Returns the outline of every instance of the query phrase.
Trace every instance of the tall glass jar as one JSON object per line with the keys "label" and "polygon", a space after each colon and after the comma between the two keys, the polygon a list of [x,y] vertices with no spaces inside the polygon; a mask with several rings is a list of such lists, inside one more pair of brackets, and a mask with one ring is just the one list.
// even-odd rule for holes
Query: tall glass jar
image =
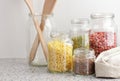
{"label": "tall glass jar", "polygon": [[108,50],[117,46],[116,43],[117,45],[117,28],[115,23],[113,19],[114,19],[114,14],[110,13],[93,13],[95,14],[91,14],[91,25],[90,40],[90,47],[94,49],[95,51],[95,55],[97,56],[102,52],[106,50]]}
{"label": "tall glass jar", "polygon": [[72,27],[70,31],[71,39],[72,39],[74,44],[73,45],[73,49],[80,48],[80,47],[89,48],[89,20],[84,18],[80,18],[82,19],[74,19],[71,21]]}
{"label": "tall glass jar", "polygon": [[54,33],[51,33],[51,39],[52,37],[51,41],[48,42],[48,48],[49,52],[48,59],[48,70],[51,72],[70,72],[72,69],[72,52],[73,48],[72,44],[72,40],[70,39],[68,34],[60,33],[56,32],[52,32]]}
{"label": "tall glass jar", "polygon": [[[31,61],[29,60],[31,60],[30,57],[31,49],[34,42],[37,36],[37,32],[34,24],[32,18],[31,14],[29,14],[29,17],[27,29],[27,50],[28,56],[29,64],[35,66],[47,66],[47,63],[44,55],[43,52],[41,45],[41,43],[40,41],[38,48],[37,46],[37,50],[36,50],[34,59]],[[53,22],[53,14],[49,15],[41,15],[37,13],[34,14],[34,15],[37,19],[40,25],[41,21],[44,22],[45,22],[44,28],[43,32],[42,30],[43,36],[44,38],[46,43],[49,41],[50,37],[50,33],[52,29],[54,23]],[[39,37],[38,38],[39,40]]]}

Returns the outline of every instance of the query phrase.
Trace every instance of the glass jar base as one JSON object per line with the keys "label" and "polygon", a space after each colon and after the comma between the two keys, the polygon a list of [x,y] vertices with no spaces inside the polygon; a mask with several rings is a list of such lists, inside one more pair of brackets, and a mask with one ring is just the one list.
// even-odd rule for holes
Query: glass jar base
{"label": "glass jar base", "polygon": [[58,71],[53,71],[48,69],[48,72],[51,73],[58,73],[62,74],[67,73],[71,73],[73,71],[60,71],[62,72]]}
{"label": "glass jar base", "polygon": [[44,64],[39,65],[35,64],[29,63],[29,66],[40,67],[47,67],[47,64],[44,65]]}

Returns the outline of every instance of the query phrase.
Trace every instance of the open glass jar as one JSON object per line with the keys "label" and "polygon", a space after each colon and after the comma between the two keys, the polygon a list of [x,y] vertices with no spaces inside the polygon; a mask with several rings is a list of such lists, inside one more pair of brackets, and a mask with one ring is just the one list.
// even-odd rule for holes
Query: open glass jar
{"label": "open glass jar", "polygon": [[95,58],[95,54],[93,49],[92,49],[78,48],[74,50],[73,61],[73,70],[74,74],[79,75],[87,75],[94,74],[95,70],[95,65],[94,64]]}
{"label": "open glass jar", "polygon": [[95,55],[97,56],[102,52],[106,50],[108,50],[117,46],[116,43],[117,45],[117,27],[113,19],[114,18],[114,14],[110,13],[93,13],[95,14],[91,14],[91,25],[90,40],[90,47],[94,49],[95,51]]}
{"label": "open glass jar", "polygon": [[[27,50],[28,56],[29,64],[35,66],[47,66],[47,63],[44,55],[43,52],[41,45],[41,42],[39,42],[39,37],[38,37],[36,29],[32,19],[32,16],[33,15],[29,14],[29,17],[27,29]],[[41,15],[37,13],[36,12],[33,16],[35,16],[37,19],[40,25],[41,21],[43,24],[44,22],[43,31],[42,31],[44,39],[46,43],[48,42],[50,37],[50,33],[52,29],[54,23],[53,20],[53,14],[47,15]],[[35,56],[33,60],[31,61],[30,62],[31,58],[30,57],[32,46],[36,38],[38,38],[38,41],[36,41],[40,43],[39,44],[37,48],[36,47],[36,52],[34,52]]]}
{"label": "open glass jar", "polygon": [[74,19],[71,21],[72,27],[70,31],[71,39],[72,39],[74,44],[73,45],[73,49],[80,48],[80,47],[89,48],[89,20],[84,18],[79,18],[81,19]]}
{"label": "open glass jar", "polygon": [[51,35],[51,39],[52,37],[51,41],[48,42],[48,48],[49,52],[48,59],[48,70],[51,72],[70,72],[72,69],[72,56],[73,48],[72,44],[73,44],[72,40],[70,39],[68,34],[56,32],[52,32]]}

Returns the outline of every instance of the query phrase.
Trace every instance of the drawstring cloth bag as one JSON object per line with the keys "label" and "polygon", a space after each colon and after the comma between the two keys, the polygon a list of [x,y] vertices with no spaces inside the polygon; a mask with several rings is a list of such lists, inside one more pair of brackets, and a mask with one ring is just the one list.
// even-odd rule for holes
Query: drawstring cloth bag
{"label": "drawstring cloth bag", "polygon": [[103,52],[99,55],[95,61],[95,69],[96,77],[103,77],[116,78],[120,78],[120,47],[116,47],[116,48],[111,49]]}

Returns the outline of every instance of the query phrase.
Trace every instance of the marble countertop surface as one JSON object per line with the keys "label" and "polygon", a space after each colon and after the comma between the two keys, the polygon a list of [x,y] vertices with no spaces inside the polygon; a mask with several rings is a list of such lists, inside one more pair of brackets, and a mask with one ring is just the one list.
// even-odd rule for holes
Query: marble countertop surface
{"label": "marble countertop surface", "polygon": [[56,74],[50,73],[47,71],[47,67],[35,67],[29,66],[26,60],[24,59],[0,59],[0,81],[120,81],[120,79],[109,79],[101,78],[97,78],[93,75],[87,76],[75,76],[71,73],[67,73],[61,74],[63,73],[59,74],[61,73]]}

